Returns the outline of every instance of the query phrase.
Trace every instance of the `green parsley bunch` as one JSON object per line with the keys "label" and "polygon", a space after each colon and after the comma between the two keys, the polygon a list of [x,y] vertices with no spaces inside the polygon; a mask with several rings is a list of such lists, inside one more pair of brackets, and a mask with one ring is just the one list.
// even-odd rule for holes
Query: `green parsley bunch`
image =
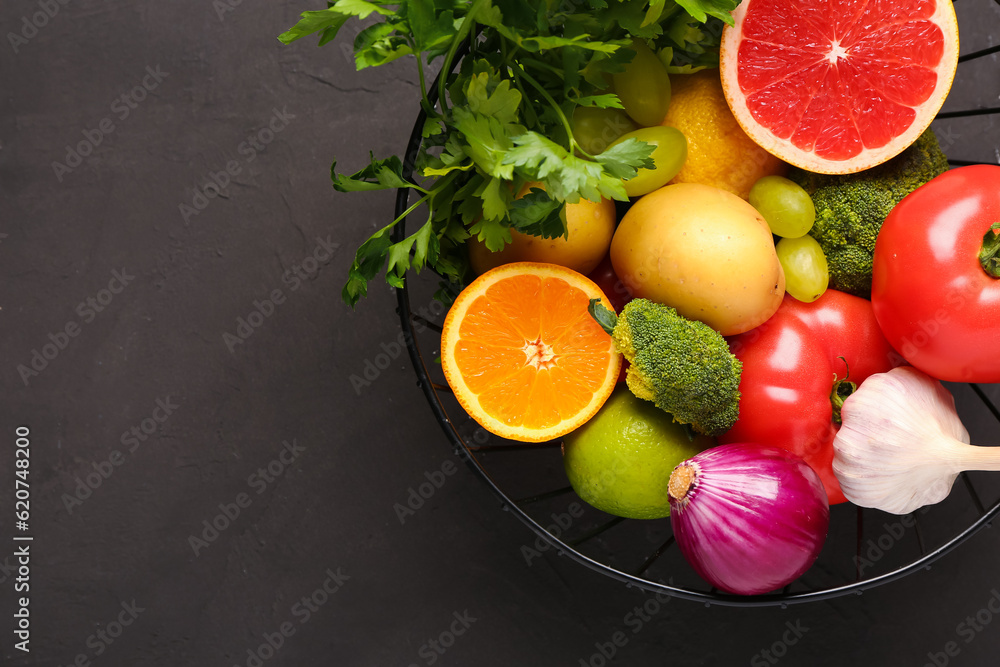
{"label": "green parsley bunch", "polygon": [[[357,69],[381,65],[412,55],[417,65],[424,117],[421,149],[410,169],[397,157],[373,159],[367,167],[348,176],[331,169],[334,188],[341,192],[409,188],[420,196],[401,216],[373,234],[358,249],[341,296],[352,307],[366,294],[368,282],[384,270],[388,284],[402,288],[406,271],[428,266],[454,287],[464,284],[469,271],[464,242],[473,234],[495,252],[511,241],[510,229],[550,239],[567,233],[559,212],[564,203],[605,198],[628,200],[621,181],[635,176],[637,168],[653,166],[650,145],[632,138],[593,156],[576,144],[569,120],[577,106],[622,108],[619,98],[607,90],[611,74],[622,71],[635,54],[629,45],[636,38],[645,40],[670,64],[667,71],[686,72],[716,65],[722,22],[729,22],[738,0],[402,0],[392,4],[361,0],[333,0],[325,10],[304,12],[297,24],[278,38],[285,44],[318,32],[321,46],[333,40],[349,20],[377,19],[358,33],[353,46]],[[393,244],[390,234],[397,223],[423,205],[428,210],[425,222],[408,236]],[[436,87],[428,90],[427,73],[435,59],[443,59]],[[545,185],[516,200],[514,195],[530,180]]]}

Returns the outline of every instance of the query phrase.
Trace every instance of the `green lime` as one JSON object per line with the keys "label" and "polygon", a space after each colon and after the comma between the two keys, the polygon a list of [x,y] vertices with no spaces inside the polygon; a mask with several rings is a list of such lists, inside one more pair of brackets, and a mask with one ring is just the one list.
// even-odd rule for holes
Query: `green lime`
{"label": "green lime", "polygon": [[651,402],[637,398],[623,385],[616,390],[592,419],[564,438],[564,466],[572,487],[583,500],[602,511],[626,518],[655,519],[669,516],[668,482],[672,471],[678,464],[715,444],[714,438],[698,435],[692,442],[684,428]]}

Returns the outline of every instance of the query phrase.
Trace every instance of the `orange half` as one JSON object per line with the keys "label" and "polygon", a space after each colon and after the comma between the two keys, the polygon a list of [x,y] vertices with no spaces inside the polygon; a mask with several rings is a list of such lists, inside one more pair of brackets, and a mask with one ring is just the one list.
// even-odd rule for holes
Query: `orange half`
{"label": "orange half", "polygon": [[588,314],[589,299],[600,298],[605,307],[612,308],[608,299],[594,282],[581,274],[559,265],[521,262],[501,266],[480,276],[457,297],[443,325],[441,359],[446,380],[465,411],[487,430],[505,438],[527,442],[541,442],[558,438],[585,423],[599,410],[615,387],[622,360],[611,338]]}

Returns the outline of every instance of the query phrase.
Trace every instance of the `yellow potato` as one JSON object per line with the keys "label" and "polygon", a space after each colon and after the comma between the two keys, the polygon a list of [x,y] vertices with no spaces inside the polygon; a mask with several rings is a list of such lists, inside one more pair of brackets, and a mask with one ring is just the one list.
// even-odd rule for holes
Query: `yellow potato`
{"label": "yellow potato", "polygon": [[625,215],[614,236],[610,251],[613,267],[633,295],[674,307],[684,317],[704,322],[724,335],[733,335],[747,331],[765,322],[780,306],[785,290],[785,279],[767,223],[751,205],[732,193],[711,186],[685,183],[665,186],[639,199]]}

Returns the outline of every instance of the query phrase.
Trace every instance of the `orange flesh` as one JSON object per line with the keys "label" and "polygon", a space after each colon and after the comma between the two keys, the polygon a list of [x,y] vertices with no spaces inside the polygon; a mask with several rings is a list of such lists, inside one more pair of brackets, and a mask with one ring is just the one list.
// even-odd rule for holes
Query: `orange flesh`
{"label": "orange flesh", "polygon": [[562,279],[528,274],[502,278],[473,300],[460,324],[459,337],[454,352],[455,365],[470,392],[477,395],[480,407],[487,413],[510,427],[532,429],[549,428],[574,417],[584,410],[606,383],[613,352],[609,346],[609,336],[587,313],[589,298],[585,292]]}
{"label": "orange flesh", "polygon": [[935,13],[936,0],[833,0],[805,3],[800,0],[743,0],[749,3],[743,26],[743,41],[739,44],[737,80],[753,119],[782,139],[788,139],[796,147],[828,160],[847,160],[867,149],[883,147],[911,126],[916,116],[915,109],[934,93],[938,79],[935,69],[944,54],[944,37],[940,28],[928,19]]}

